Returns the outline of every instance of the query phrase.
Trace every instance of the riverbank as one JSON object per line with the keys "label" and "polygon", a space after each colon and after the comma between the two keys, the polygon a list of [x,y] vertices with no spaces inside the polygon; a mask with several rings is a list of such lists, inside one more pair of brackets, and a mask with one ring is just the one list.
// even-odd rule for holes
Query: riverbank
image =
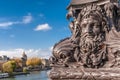
{"label": "riverbank", "polygon": [[[0,79],[10,78],[14,78],[16,76],[24,76],[32,74],[38,72],[48,72],[50,69],[47,68],[46,70],[37,70],[26,72],[15,72],[8,74],[7,72],[5,76],[5,73],[1,73],[2,75],[1,77],[0,75]],[[47,73],[46,74],[47,76]]]}
{"label": "riverbank", "polygon": [[[30,72],[30,74],[22,75],[17,75],[13,77],[7,78],[2,79],[3,80],[49,80],[47,74],[47,73],[49,70],[45,71],[38,71]],[[1,79],[0,79],[0,80],[1,80]]]}
{"label": "riverbank", "polygon": [[11,76],[22,75],[30,74],[30,72],[13,72],[12,74],[8,74]]}

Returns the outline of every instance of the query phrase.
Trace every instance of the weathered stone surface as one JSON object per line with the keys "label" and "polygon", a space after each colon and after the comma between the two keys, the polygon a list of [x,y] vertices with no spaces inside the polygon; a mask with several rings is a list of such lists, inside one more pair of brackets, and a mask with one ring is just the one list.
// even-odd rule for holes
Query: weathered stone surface
{"label": "weathered stone surface", "polygon": [[104,69],[106,68],[94,69],[86,68],[81,70],[81,68],[71,68],[73,69],[69,68],[62,68],[58,67],[60,68],[53,68],[50,73],[49,77],[53,80],[119,80],[120,78],[120,68],[108,68]]}
{"label": "weathered stone surface", "polygon": [[[50,58],[51,66],[53,67],[49,75],[49,77],[53,80],[120,80],[120,7],[118,3],[118,0],[92,0],[88,1],[82,0],[72,0],[72,1],[69,7],[69,11],[67,15],[67,19],[71,21],[69,27],[71,31],[72,35],[68,38],[66,38],[55,44],[55,45],[52,52],[53,56]],[[70,18],[72,18],[72,22],[71,20]]]}

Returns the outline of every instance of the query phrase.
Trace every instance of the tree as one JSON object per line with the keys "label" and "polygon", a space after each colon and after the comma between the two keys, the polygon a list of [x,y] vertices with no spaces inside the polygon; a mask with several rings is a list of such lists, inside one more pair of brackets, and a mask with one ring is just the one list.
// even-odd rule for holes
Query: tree
{"label": "tree", "polygon": [[27,67],[24,67],[23,70],[23,72],[27,72]]}
{"label": "tree", "polygon": [[3,68],[3,72],[5,72],[12,73],[16,67],[16,63],[13,59],[12,61],[5,62],[2,67]]}
{"label": "tree", "polygon": [[17,68],[22,67],[22,60],[19,58],[14,59],[15,63],[16,61],[16,66]]}
{"label": "tree", "polygon": [[31,58],[26,61],[26,65],[29,66],[34,66],[42,64],[41,59],[36,57],[32,57],[34,58]]}

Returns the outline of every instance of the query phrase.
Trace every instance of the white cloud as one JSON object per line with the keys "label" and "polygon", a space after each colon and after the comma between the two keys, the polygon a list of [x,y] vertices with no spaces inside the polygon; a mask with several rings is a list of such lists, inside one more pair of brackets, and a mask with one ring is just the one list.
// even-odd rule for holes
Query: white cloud
{"label": "white cloud", "polygon": [[44,24],[40,24],[33,30],[38,31],[47,31],[51,29],[53,29],[49,26],[50,25],[46,23]]}
{"label": "white cloud", "polygon": [[0,23],[0,28],[6,29],[7,28],[10,26],[15,25],[13,24],[18,24],[18,22],[2,22],[4,23]]}
{"label": "white cloud", "polygon": [[29,12],[28,15],[23,17],[22,23],[27,24],[31,22],[32,20],[32,16]]}
{"label": "white cloud", "polygon": [[31,22],[33,18],[31,14],[29,12],[27,16],[23,16],[22,20],[13,21],[1,22],[0,24],[0,28],[3,29],[7,29],[11,26],[17,24],[27,24]]}
{"label": "white cloud", "polygon": [[14,24],[13,22],[3,22],[5,23],[0,23],[0,27],[5,27],[10,26]]}
{"label": "white cloud", "polygon": [[25,51],[26,55],[29,57],[34,57],[47,58],[48,59],[52,54],[50,50],[48,49],[26,49],[28,50],[23,49],[19,48],[21,49],[17,49],[5,50],[0,50],[0,56],[5,55],[11,58],[14,57],[22,57],[22,53]]}

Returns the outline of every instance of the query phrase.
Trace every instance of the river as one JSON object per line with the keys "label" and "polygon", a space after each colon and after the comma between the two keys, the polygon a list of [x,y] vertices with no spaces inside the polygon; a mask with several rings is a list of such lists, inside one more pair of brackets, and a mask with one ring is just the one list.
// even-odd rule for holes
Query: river
{"label": "river", "polygon": [[1,80],[49,80],[47,74],[48,71],[41,71],[39,72],[31,72],[30,74],[24,75],[20,75],[16,76],[13,78],[8,78],[0,79]]}

